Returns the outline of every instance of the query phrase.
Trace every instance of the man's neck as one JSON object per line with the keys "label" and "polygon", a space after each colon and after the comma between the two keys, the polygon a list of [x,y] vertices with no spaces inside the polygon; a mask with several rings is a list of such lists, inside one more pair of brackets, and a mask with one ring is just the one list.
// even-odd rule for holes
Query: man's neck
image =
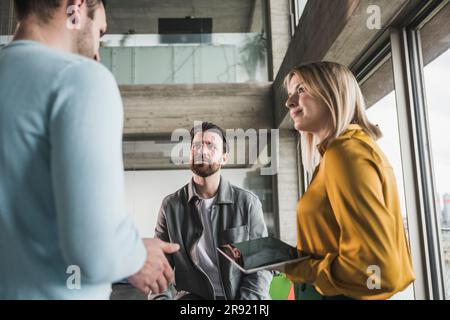
{"label": "man's neck", "polygon": [[193,175],[193,179],[195,186],[196,191],[199,196],[203,199],[209,199],[214,197],[217,193],[219,187],[220,181],[220,170],[210,176],[205,178],[199,176],[195,174]]}
{"label": "man's neck", "polygon": [[14,36],[13,41],[22,40],[29,40],[38,42],[55,49],[73,54],[74,49],[72,37],[67,35],[68,30],[64,28],[58,27],[56,22],[41,23],[36,17],[30,16],[20,23],[17,28]]}

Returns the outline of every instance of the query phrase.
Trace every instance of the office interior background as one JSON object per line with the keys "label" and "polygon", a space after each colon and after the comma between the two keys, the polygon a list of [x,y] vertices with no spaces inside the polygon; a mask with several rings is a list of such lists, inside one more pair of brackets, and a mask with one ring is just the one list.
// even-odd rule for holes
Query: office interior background
{"label": "office interior background", "polygon": [[[211,121],[226,129],[240,129],[248,133],[279,128],[276,138],[263,143],[256,164],[251,162],[247,152],[244,163],[235,161],[227,165],[221,174],[234,184],[253,191],[261,200],[269,233],[293,245],[296,241],[296,203],[307,187],[310,177],[303,168],[301,146],[298,135],[284,105],[286,95],[282,87],[283,78],[293,66],[309,61],[330,60],[349,66],[359,81],[366,99],[369,119],[379,125],[384,134],[379,143],[393,165],[397,180],[404,219],[417,280],[405,291],[396,295],[393,299],[450,299],[450,147],[448,141],[450,118],[450,1],[420,0],[130,0],[109,0],[107,10],[108,30],[101,43],[101,61],[117,78],[124,104],[124,125],[123,150],[128,208],[143,237],[152,237],[161,200],[188,182],[191,175],[187,164],[174,163],[172,153],[179,141],[171,139],[175,129],[190,129],[196,121]],[[0,47],[11,41],[16,23],[12,0],[0,0]],[[275,175],[262,175],[261,169],[272,165],[271,150],[278,150],[278,169]],[[231,149],[232,159],[239,157],[236,147]],[[241,142],[250,144],[244,137]]]}

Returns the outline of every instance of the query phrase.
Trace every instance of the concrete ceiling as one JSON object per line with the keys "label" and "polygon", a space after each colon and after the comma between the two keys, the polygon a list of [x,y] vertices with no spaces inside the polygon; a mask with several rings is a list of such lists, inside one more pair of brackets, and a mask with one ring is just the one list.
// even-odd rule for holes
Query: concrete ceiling
{"label": "concrete ceiling", "polygon": [[[262,17],[261,0],[125,0],[109,0],[107,9],[108,29],[108,34],[125,34],[132,30],[138,34],[158,34],[158,18],[183,18],[187,16],[192,16],[198,18],[213,18],[213,33],[242,33],[249,32],[250,28],[255,25],[261,25]],[[11,0],[0,0],[0,34],[8,34],[11,28],[11,24],[9,21]]]}
{"label": "concrete ceiling", "polygon": [[[213,18],[213,32],[218,33],[225,33],[248,32],[253,13],[256,0],[132,0],[128,1],[120,0],[109,0],[107,12],[108,18],[108,34],[122,34],[126,33],[131,29],[140,34],[158,34],[158,18],[183,18],[187,16],[192,16],[198,18]],[[255,19],[261,19],[261,14],[255,14]]]}

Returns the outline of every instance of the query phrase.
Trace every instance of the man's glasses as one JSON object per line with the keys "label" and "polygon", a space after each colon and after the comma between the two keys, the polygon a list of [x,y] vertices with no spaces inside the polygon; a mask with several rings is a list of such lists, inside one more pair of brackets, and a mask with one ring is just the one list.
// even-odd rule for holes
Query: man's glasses
{"label": "man's glasses", "polygon": [[[204,141],[203,144],[205,144],[208,151],[213,151],[214,153],[218,149],[216,144],[210,142]],[[200,142],[196,142],[192,143],[192,149],[196,151],[198,151],[202,149],[202,143]]]}

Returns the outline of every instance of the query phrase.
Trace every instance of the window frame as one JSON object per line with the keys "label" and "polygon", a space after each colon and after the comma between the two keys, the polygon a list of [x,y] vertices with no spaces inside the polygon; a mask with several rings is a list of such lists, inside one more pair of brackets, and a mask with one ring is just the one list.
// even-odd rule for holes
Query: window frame
{"label": "window frame", "polygon": [[[291,0],[289,1],[289,5],[290,15],[289,13],[290,19],[290,33],[291,39],[294,35],[297,27],[299,23],[305,8],[308,0]],[[301,8],[300,1],[303,2]]]}
{"label": "window frame", "polygon": [[369,57],[363,56],[356,60],[352,65],[358,80],[362,83],[371,76],[388,58],[392,58],[395,95],[396,99],[405,195],[410,242],[410,247],[416,278],[414,285],[415,299],[445,299],[445,288],[443,252],[438,220],[438,213],[435,183],[434,166],[432,155],[424,76],[424,68],[421,44],[420,29],[429,21],[443,8],[448,5],[450,1],[429,0],[416,10],[417,14],[408,18],[403,23],[388,30],[380,37],[380,41],[374,44],[377,50]]}

